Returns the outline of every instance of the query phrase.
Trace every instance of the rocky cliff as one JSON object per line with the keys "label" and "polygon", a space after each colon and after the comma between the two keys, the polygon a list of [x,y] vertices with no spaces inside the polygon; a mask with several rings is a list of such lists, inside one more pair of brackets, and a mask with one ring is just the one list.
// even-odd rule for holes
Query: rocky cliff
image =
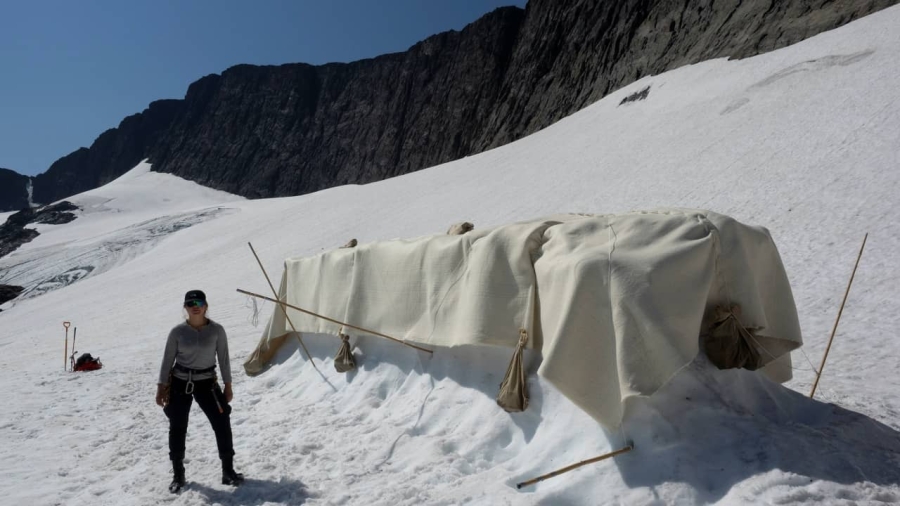
{"label": "rocky cliff", "polygon": [[[27,188],[29,177],[25,176],[8,169],[0,168],[0,212],[13,211],[17,211],[28,207],[28,197]],[[2,225],[2,220],[0,220],[0,225]]]}
{"label": "rocky cliff", "polygon": [[737,0],[637,0],[625,2],[600,2],[593,0],[530,0],[525,10],[512,7],[498,9],[461,30],[434,35],[404,52],[346,64],[261,66],[239,65],[191,84],[184,99],[156,102],[143,112],[125,119],[119,127],[106,132],[90,147],[64,157],[35,179],[35,201],[48,202],[107,182],[148,157],[154,170],[173,173],[208,186],[251,197],[297,195],[341,184],[370,182],[406,173],[499,146],[539,130],[639,78],[714,57],[746,57],[785,46],[894,4],[898,0],[775,0],[756,2]]}

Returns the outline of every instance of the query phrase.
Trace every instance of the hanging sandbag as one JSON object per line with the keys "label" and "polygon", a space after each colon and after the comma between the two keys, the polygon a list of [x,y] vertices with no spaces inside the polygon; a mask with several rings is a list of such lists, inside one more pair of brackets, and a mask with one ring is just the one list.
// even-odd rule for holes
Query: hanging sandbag
{"label": "hanging sandbag", "polygon": [[355,356],[353,355],[349,341],[349,336],[340,331],[340,337],[342,341],[341,346],[334,359],[334,366],[337,372],[345,373],[356,368]]}
{"label": "hanging sandbag", "polygon": [[729,308],[717,306],[715,310],[714,320],[710,325],[709,331],[704,337],[703,344],[707,355],[711,362],[720,369],[743,368],[750,370],[755,370],[763,365],[752,331],[744,327],[740,322],[741,310],[739,306],[734,305]]}
{"label": "hanging sandbag", "polygon": [[520,332],[519,341],[507,370],[496,399],[498,405],[508,412],[520,412],[525,410],[528,405],[528,397],[526,385],[526,377],[524,367],[523,353],[528,341],[528,334],[523,328]]}

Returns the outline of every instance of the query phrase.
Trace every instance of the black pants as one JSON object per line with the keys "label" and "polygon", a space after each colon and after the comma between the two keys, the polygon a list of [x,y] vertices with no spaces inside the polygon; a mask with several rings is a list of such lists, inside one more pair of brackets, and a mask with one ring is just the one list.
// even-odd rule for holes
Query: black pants
{"label": "black pants", "polygon": [[170,421],[169,436],[170,459],[174,461],[184,459],[185,453],[185,442],[190,410],[194,398],[209,420],[215,433],[220,459],[230,461],[234,456],[232,433],[230,423],[231,408],[226,401],[225,397],[216,380],[212,379],[194,381],[194,389],[192,393],[186,393],[187,381],[173,377],[171,384],[169,402],[163,410]]}

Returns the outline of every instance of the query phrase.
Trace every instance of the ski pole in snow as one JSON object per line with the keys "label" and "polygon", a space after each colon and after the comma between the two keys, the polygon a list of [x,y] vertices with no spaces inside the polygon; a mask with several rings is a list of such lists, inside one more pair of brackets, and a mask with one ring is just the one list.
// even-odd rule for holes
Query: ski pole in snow
{"label": "ski pole in snow", "polygon": [[607,459],[633,450],[633,443],[629,443],[626,447],[594,458],[588,459],[552,472],[517,484],[517,489],[560,475],[585,465]]}
{"label": "ski pole in snow", "polygon": [[64,320],[63,325],[65,329],[65,338],[64,361],[64,371],[66,371],[66,362],[68,358],[68,330],[71,322],[65,321]]}
{"label": "ski pole in snow", "polygon": [[867,240],[868,233],[866,233],[861,247],[847,287],[830,337],[818,371],[809,397],[813,398],[817,388],[818,383],[834,338],[839,321],[843,310],[858,266]]}
{"label": "ski pole in snow", "polygon": [[70,369],[73,373],[74,371],[74,367],[75,361],[74,357],[77,352],[75,347],[77,335],[77,328],[76,326],[73,330],[73,351],[69,358],[70,360]]}
{"label": "ski pole in snow", "polygon": [[[287,314],[286,307],[279,305],[284,313],[286,319],[297,337],[299,342],[309,361],[318,372],[318,370],[308,350],[302,340],[302,339]],[[277,291],[274,287],[263,265],[251,243],[247,242],[262,271],[272,291],[273,295],[277,300],[279,296]]]}

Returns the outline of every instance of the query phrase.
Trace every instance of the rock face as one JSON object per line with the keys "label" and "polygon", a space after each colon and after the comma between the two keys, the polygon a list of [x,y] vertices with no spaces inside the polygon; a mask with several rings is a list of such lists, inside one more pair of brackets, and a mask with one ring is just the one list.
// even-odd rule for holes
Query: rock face
{"label": "rock face", "polygon": [[177,119],[161,145],[150,154],[155,170],[170,172],[205,185],[250,197],[297,195],[342,184],[376,181],[461,157],[473,153],[497,99],[524,13],[520,8],[502,8],[482,18],[460,32],[448,32],[433,36],[403,52],[347,64],[332,64],[316,67],[298,64],[274,67],[236,66],[219,75],[208,76],[190,86],[185,101],[185,110]]}
{"label": "rock face", "polygon": [[0,224],[0,258],[14,251],[20,246],[32,240],[40,234],[34,229],[25,228],[26,225],[39,223],[48,224],[64,224],[72,221],[77,218],[71,211],[78,210],[77,206],[67,201],[64,201],[38,209],[26,208],[8,217],[5,223]]}
{"label": "rock face", "polygon": [[23,287],[20,286],[0,284],[0,304],[2,304],[17,297],[23,290]]}
{"label": "rock face", "polygon": [[500,8],[462,29],[435,35],[402,52],[347,64],[260,66],[240,65],[201,79],[189,86],[185,99],[155,102],[142,113],[126,118],[119,127],[103,133],[92,146],[64,157],[35,179],[34,201],[49,202],[106,183],[148,157],[155,171],[169,172],[208,186],[253,198],[302,194],[347,183],[366,183],[414,171],[499,146],[539,130],[643,76],[716,57],[746,57],[785,46],[894,4],[899,0],[775,0],[751,3],[741,0],[638,0],[626,2],[600,2],[593,0],[530,0],[525,11],[514,7]]}
{"label": "rock face", "polygon": [[25,176],[8,169],[0,168],[0,212],[20,210],[28,207],[28,199],[27,188],[29,177]]}

